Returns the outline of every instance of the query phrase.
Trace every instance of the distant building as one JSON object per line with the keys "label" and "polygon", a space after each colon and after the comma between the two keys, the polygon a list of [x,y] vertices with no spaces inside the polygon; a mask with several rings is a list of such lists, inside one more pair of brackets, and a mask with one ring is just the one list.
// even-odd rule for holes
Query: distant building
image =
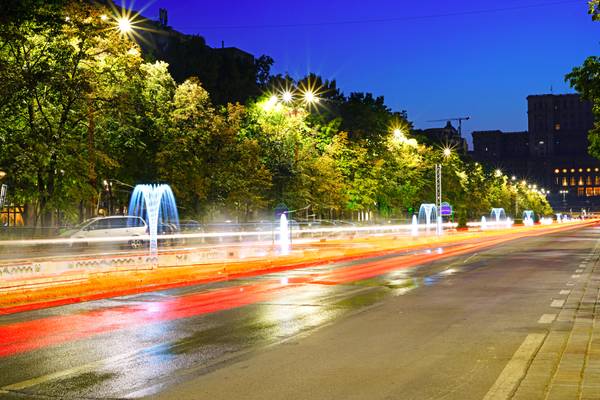
{"label": "distant building", "polygon": [[448,147],[461,154],[466,154],[468,149],[468,143],[461,135],[459,131],[448,121],[444,127],[440,128],[433,128],[422,130],[415,130],[413,134],[421,137],[421,139],[430,144],[438,145],[441,147]]}
{"label": "distant building", "polygon": [[255,57],[249,53],[234,47],[225,47],[223,41],[221,47],[216,48],[210,47],[202,36],[185,34],[174,30],[169,26],[168,11],[161,7],[157,21],[140,17],[137,24],[140,28],[135,31],[140,38],[137,42],[140,46],[145,57],[150,60],[161,60],[169,63],[169,71],[175,80],[180,83],[191,77],[198,77],[203,86],[209,93],[213,102],[217,104],[244,102],[250,97],[260,93],[257,81],[257,68],[255,64]]}
{"label": "distant building", "polygon": [[[567,94],[559,95],[548,94],[528,96],[528,132],[473,131],[473,159],[497,168],[501,168],[505,174],[528,180],[550,191],[549,200],[554,208],[560,210],[600,209],[600,161],[588,155],[588,132],[593,126],[594,120],[591,103],[580,99],[578,94]],[[559,191],[568,191],[564,196]]]}
{"label": "distant building", "polygon": [[509,132],[503,132],[498,129],[493,131],[475,131],[472,133],[474,149],[473,156],[476,160],[499,169],[514,176],[525,177],[529,176],[528,166],[529,144],[529,135],[527,131]]}

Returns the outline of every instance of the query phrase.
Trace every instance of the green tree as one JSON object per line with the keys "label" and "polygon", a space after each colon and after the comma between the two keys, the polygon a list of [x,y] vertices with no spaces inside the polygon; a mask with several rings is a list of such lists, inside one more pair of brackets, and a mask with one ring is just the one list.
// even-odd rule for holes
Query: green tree
{"label": "green tree", "polygon": [[33,224],[49,225],[53,218],[53,211],[68,205],[67,196],[75,193],[90,194],[97,188],[92,187],[95,160],[90,150],[93,149],[93,116],[96,105],[108,93],[100,87],[107,81],[119,85],[119,74],[113,75],[116,69],[128,71],[126,58],[131,57],[128,52],[133,45],[123,38],[100,17],[106,11],[101,7],[81,2],[55,3],[47,5],[42,2],[28,1],[27,5],[32,7],[27,17],[6,18],[0,30],[0,80],[9,82],[10,94],[0,106],[0,113],[5,123],[0,128],[1,163],[7,167],[16,196],[31,205]]}

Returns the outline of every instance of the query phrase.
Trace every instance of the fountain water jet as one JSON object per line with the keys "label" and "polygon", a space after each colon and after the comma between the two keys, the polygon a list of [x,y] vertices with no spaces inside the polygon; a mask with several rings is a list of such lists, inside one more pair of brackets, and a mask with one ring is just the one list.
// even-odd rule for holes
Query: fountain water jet
{"label": "fountain water jet", "polygon": [[280,235],[279,239],[280,243],[280,255],[288,255],[290,250],[290,244],[289,227],[287,218],[286,213],[282,213],[280,217],[279,235]]}
{"label": "fountain water jet", "polygon": [[437,221],[437,208],[435,204],[421,204],[419,211],[418,218],[419,224],[425,223],[428,230],[431,226],[433,221]]}
{"label": "fountain water jet", "polygon": [[174,196],[170,186],[165,184],[143,184],[136,185],[130,199],[128,212],[130,216],[137,216],[143,218],[148,225],[150,239],[149,250],[151,257],[155,258],[158,252],[157,235],[158,225],[167,223],[174,224],[179,230],[179,218]]}
{"label": "fountain water jet", "polygon": [[523,213],[523,224],[526,226],[533,226],[534,224],[534,212],[531,210],[525,210]]}
{"label": "fountain water jet", "polygon": [[506,214],[504,208],[492,208],[490,215],[490,219],[491,219],[498,225],[502,222],[506,220]]}
{"label": "fountain water jet", "polygon": [[411,230],[411,234],[414,238],[414,236],[418,236],[419,232],[419,230],[418,219],[416,215],[413,215],[412,218]]}

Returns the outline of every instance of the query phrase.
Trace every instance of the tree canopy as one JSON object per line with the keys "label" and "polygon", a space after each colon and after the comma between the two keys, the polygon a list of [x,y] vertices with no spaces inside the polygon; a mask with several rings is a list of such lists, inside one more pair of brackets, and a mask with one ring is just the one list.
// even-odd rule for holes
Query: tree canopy
{"label": "tree canopy", "polygon": [[[321,218],[353,218],[359,213],[372,213],[383,218],[407,218],[422,204],[434,201],[433,174],[435,163],[443,164],[444,199],[454,205],[460,219],[478,219],[492,207],[531,208],[539,215],[552,212],[541,193],[513,183],[456,154],[444,158],[441,149],[415,141],[407,113],[390,110],[383,97],[367,93],[344,94],[335,83],[313,74],[297,79],[268,73],[273,60],[266,56],[256,60],[256,86],[263,90],[244,102],[234,91],[215,102],[209,88],[196,76],[180,82],[172,77],[168,64],[145,54],[135,40],[119,33],[109,8],[86,2],[9,1],[0,26],[0,166],[7,171],[13,201],[27,206],[27,224],[40,226],[73,222],[105,210],[107,194],[112,198],[108,212],[123,212],[131,188],[135,183],[166,182],[172,185],[182,216],[201,219],[235,218],[246,221],[269,216],[277,204],[284,203],[291,209],[302,209]],[[588,84],[582,71],[575,71],[572,80],[591,96],[600,96],[600,89]],[[596,68],[598,60],[592,60],[589,68]]]}

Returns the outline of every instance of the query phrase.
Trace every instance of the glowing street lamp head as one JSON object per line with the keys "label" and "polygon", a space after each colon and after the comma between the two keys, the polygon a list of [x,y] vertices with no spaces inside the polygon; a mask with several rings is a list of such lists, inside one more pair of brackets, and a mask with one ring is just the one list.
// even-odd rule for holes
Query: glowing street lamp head
{"label": "glowing street lamp head", "polygon": [[291,92],[287,90],[284,93],[283,91],[282,98],[283,102],[287,103],[291,103],[293,99],[293,96]]}
{"label": "glowing street lamp head", "polygon": [[443,154],[445,157],[449,157],[451,155],[452,151],[450,148],[444,148],[443,150]]}
{"label": "glowing street lamp head", "polygon": [[278,99],[276,95],[271,95],[267,100],[262,103],[262,107],[265,111],[269,111],[269,112],[273,110],[277,107],[278,103]]}
{"label": "glowing street lamp head", "polygon": [[126,17],[121,17],[117,20],[118,28],[119,32],[123,34],[127,34],[131,32],[132,30],[132,25],[130,20]]}
{"label": "glowing street lamp head", "polygon": [[497,177],[501,177],[502,175],[502,171],[500,169],[496,169],[495,172],[495,176]]}
{"label": "glowing street lamp head", "polygon": [[515,181],[516,180],[516,176],[513,175],[511,178],[512,181]]}
{"label": "glowing street lamp head", "polygon": [[318,102],[318,98],[316,97],[314,92],[312,90],[308,90],[304,92],[304,99],[306,103],[311,104],[316,103]]}

